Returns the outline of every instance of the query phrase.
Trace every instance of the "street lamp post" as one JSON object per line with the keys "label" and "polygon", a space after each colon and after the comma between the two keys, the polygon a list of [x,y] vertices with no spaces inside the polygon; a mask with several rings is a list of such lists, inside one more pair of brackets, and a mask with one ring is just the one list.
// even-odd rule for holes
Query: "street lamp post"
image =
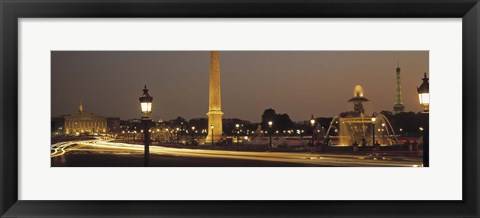
{"label": "street lamp post", "polygon": [[372,134],[373,132],[372,137],[373,139],[372,146],[375,146],[375,126],[376,118],[374,117],[371,118],[372,124]]}
{"label": "street lamp post", "polygon": [[419,102],[422,107],[422,114],[424,114],[425,122],[423,134],[423,166],[425,167],[429,167],[429,78],[428,78],[426,73],[424,73],[424,78],[422,78],[423,81],[420,87],[417,88],[417,90],[419,98]]}
{"label": "street lamp post", "polygon": [[211,126],[212,136],[212,148],[214,145],[214,125],[212,122]]}
{"label": "street lamp post", "polygon": [[315,120],[313,116],[313,113],[311,116],[310,123],[312,127],[312,139],[311,143],[313,147],[315,144],[314,145],[315,137]]}
{"label": "street lamp post", "polygon": [[151,113],[152,107],[153,97],[148,94],[148,90],[146,86],[147,85],[145,85],[142,96],[138,99],[140,100],[142,115],[143,113],[142,119],[144,138],[144,166],[148,168],[149,162],[149,150],[150,138],[150,134],[149,130],[151,125],[151,119],[147,116]]}
{"label": "street lamp post", "polygon": [[180,128],[177,127],[175,132],[176,140],[176,144],[179,144],[180,140],[179,131],[180,133]]}
{"label": "street lamp post", "polygon": [[188,135],[186,135],[186,138],[185,136],[185,132],[183,131],[185,131],[184,127],[183,122],[180,123],[181,127],[180,130],[180,134],[179,139],[180,137],[183,141],[184,136],[185,138],[185,141],[188,141]]}
{"label": "street lamp post", "polygon": [[388,136],[384,135],[386,134],[384,133],[386,124],[384,123],[380,124],[382,125],[382,131],[381,129],[382,138],[382,142],[385,143],[385,141],[388,141]]}
{"label": "street lamp post", "polygon": [[192,128],[192,144],[195,143],[195,126],[190,127]]}
{"label": "street lamp post", "polygon": [[272,145],[272,128],[273,122],[271,121],[268,122],[269,128],[269,138],[270,138],[269,142],[270,140],[269,144],[270,148],[274,147]]}
{"label": "street lamp post", "polygon": [[238,124],[236,124],[237,138],[237,147],[239,144],[239,129],[240,125]]}

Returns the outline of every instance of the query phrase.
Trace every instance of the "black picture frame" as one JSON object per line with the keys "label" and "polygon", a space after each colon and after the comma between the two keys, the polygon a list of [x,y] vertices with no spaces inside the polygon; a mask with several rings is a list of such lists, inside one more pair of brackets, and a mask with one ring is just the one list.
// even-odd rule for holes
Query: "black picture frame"
{"label": "black picture frame", "polygon": [[[478,133],[479,95],[480,5],[477,0],[293,0],[264,0],[254,1],[222,0],[146,0],[142,1],[128,0],[109,1],[73,0],[0,0],[1,29],[0,58],[1,73],[0,124],[0,217],[152,217],[156,216],[171,217],[209,217],[213,216],[226,217],[361,217],[402,217],[406,216],[419,217],[479,217],[479,164]],[[211,17],[215,18],[236,17],[280,18],[307,17],[344,17],[395,18],[399,17],[414,18],[462,18],[463,62],[462,82],[463,118],[463,200],[459,201],[28,201],[18,200],[18,103],[18,18],[56,18],[58,17],[116,18],[151,17]]]}

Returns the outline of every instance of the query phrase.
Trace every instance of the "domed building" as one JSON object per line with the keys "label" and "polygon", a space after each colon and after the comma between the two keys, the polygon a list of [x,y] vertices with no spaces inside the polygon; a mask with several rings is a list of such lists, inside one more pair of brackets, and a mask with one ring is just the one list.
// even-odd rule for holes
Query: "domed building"
{"label": "domed building", "polygon": [[80,102],[78,113],[74,115],[70,115],[65,117],[65,133],[72,135],[86,134],[99,133],[107,133],[107,120],[105,117],[93,114],[84,110],[82,102]]}

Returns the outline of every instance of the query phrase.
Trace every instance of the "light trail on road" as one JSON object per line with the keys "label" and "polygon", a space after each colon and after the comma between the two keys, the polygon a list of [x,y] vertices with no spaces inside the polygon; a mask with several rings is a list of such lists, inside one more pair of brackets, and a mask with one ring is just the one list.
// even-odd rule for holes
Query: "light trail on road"
{"label": "light trail on road", "polygon": [[94,143],[101,140],[96,139],[98,140],[91,140],[77,141],[73,141],[61,142],[51,145],[50,149],[51,149],[51,157],[55,157],[63,155],[66,153],[66,149],[70,146],[78,144],[89,144]]}
{"label": "light trail on road", "polygon": [[[417,167],[422,165],[421,161],[405,159],[401,160],[384,160],[382,156],[372,157],[361,155],[328,154],[308,153],[271,152],[232,151],[195,149],[174,148],[158,146],[150,146],[150,155],[166,155],[180,157],[211,158],[263,161],[291,163],[324,166],[344,166],[367,167],[377,166],[388,167]],[[68,142],[58,143],[52,146],[52,157],[62,156],[66,153],[65,149],[73,144],[86,145],[97,148],[99,152],[113,152],[116,150],[143,152],[144,145],[135,144],[117,143],[108,141],[96,140],[90,140],[86,141]],[[77,149],[74,147],[70,150],[82,150],[82,148]],[[87,150],[92,151],[92,149]]]}

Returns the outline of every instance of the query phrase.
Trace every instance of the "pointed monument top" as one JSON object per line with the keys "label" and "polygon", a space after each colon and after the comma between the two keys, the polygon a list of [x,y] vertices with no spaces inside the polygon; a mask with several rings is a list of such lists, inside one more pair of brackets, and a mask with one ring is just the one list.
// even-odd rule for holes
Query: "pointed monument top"
{"label": "pointed monument top", "polygon": [[422,80],[426,82],[428,82],[429,78],[428,80],[427,74],[428,73],[424,72],[424,78]]}
{"label": "pointed monument top", "polygon": [[79,106],[79,110],[77,111],[82,112],[84,111],[83,106],[82,100],[80,100]]}

